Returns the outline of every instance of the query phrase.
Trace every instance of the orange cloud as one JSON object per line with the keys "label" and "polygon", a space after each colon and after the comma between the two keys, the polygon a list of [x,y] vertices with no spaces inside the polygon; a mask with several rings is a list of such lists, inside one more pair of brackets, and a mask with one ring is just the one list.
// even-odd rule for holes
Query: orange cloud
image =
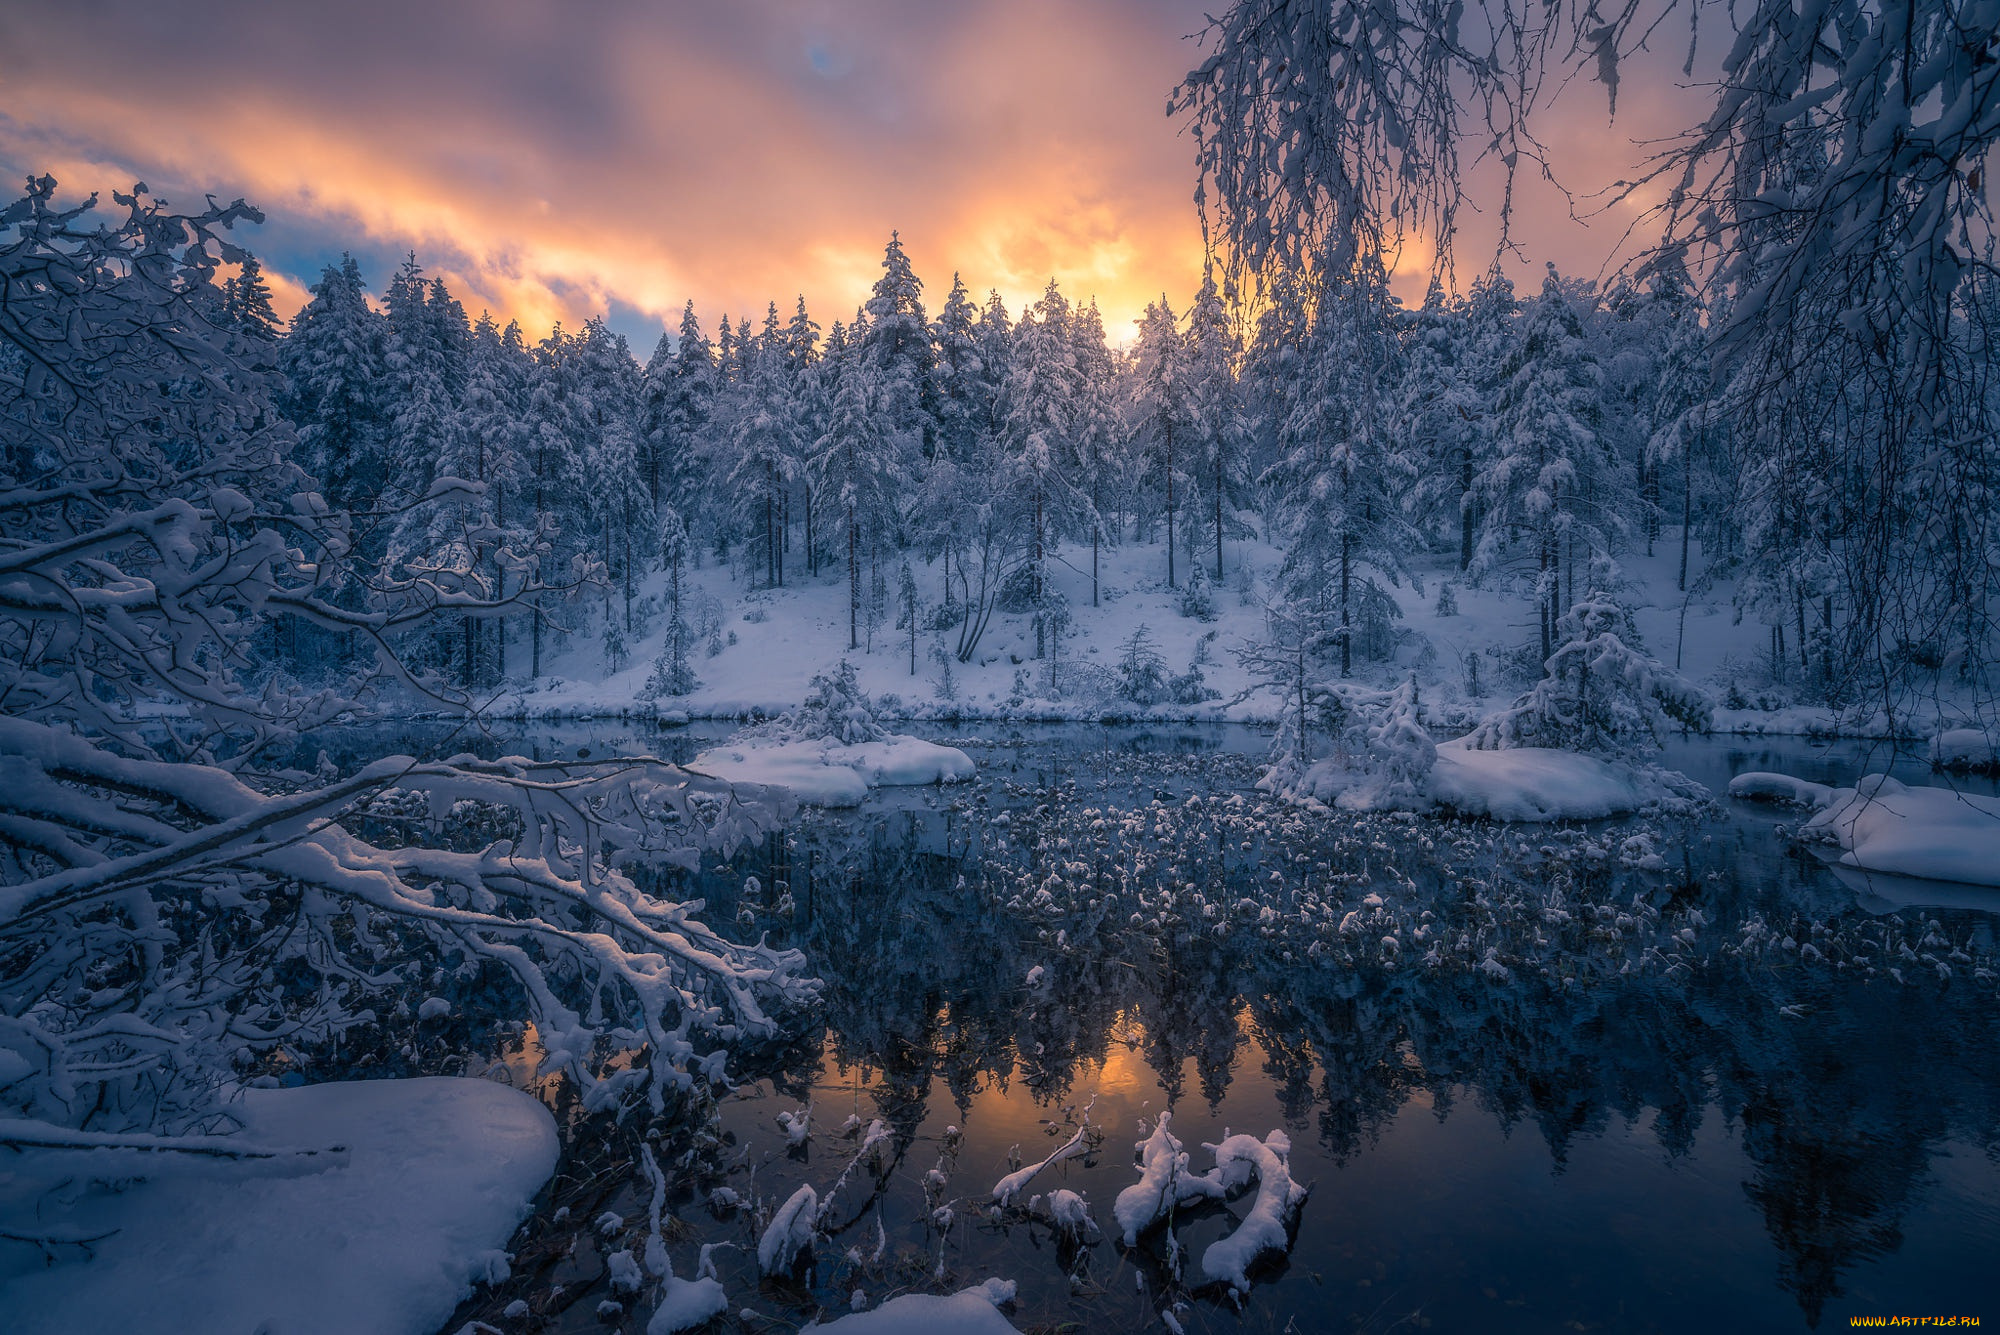
{"label": "orange cloud", "polygon": [[[888,231],[900,228],[935,311],[957,269],[977,295],[996,286],[1016,314],[1054,276],[1075,301],[1097,298],[1113,339],[1163,290],[1182,307],[1200,278],[1201,241],[1192,203],[1192,145],[1164,115],[1166,93],[1199,54],[1181,35],[1200,28],[1202,0],[1022,0],[912,6],[885,0],[749,0],[735,5],[606,3],[582,9],[519,0],[395,7],[382,0],[290,10],[256,0],[213,0],[198,26],[138,0],[20,0],[0,22],[0,98],[35,119],[0,118],[0,168],[55,171],[66,187],[105,188],[144,178],[163,193],[193,189],[249,197],[272,221],[248,242],[265,257],[279,295],[292,301],[344,247],[368,254],[371,281],[409,249],[469,307],[517,317],[533,333],[613,308],[626,326],[673,325],[691,297],[711,332],[720,313],[757,320],[771,299],[786,313],[801,292],[822,325],[850,317],[876,276]],[[1529,191],[1515,228],[1526,247],[1575,267],[1609,250],[1616,228],[1578,229],[1562,203]],[[1619,146],[1597,111],[1555,124],[1551,146],[1578,153],[1588,176]],[[1468,214],[1457,252],[1476,272],[1491,252],[1491,216]],[[1417,300],[1428,257],[1411,254],[1397,272]],[[1628,120],[1641,119],[1643,89],[1627,81]]]}

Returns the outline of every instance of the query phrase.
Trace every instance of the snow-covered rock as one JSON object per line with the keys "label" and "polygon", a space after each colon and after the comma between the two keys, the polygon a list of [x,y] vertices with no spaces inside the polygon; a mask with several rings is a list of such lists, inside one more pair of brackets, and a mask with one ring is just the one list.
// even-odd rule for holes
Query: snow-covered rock
{"label": "snow-covered rock", "polygon": [[906,1294],[892,1299],[873,1310],[850,1314],[828,1323],[807,1325],[806,1331],[836,1332],[843,1335],[1002,1335],[1017,1331],[997,1308],[1014,1300],[1017,1286],[1011,1281],[991,1279],[949,1296]]}
{"label": "snow-covered rock", "polygon": [[[104,1238],[88,1250],[60,1246],[58,1263],[46,1265],[31,1247],[0,1251],[0,1283],[10,1335],[105,1330],[144,1335],[210,1330],[429,1335],[443,1324],[472,1286],[506,1270],[502,1247],[557,1161],[557,1132],[548,1110],[523,1092],[476,1079],[429,1078],[338,1083],[245,1092],[233,1109],[246,1123],[241,1135],[214,1139],[218,1147],[322,1151],[310,1157],[243,1161],[108,1149],[31,1151],[9,1156],[10,1188],[0,1199],[0,1229]],[[57,1200],[31,1186],[44,1178],[54,1183],[119,1182],[120,1190],[70,1190]],[[42,1218],[14,1213],[43,1200]]]}

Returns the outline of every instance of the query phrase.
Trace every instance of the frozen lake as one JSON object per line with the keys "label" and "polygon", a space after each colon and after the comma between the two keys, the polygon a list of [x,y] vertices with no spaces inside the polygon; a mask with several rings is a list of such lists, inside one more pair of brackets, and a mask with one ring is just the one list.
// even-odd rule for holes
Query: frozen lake
{"label": "frozen lake", "polygon": [[[986,728],[953,737],[981,766],[973,784],[887,792],[854,812],[803,812],[786,837],[703,873],[709,922],[804,948],[828,987],[819,1021],[787,1048],[742,1062],[714,1127],[684,1119],[659,1129],[684,1235],[671,1250],[683,1275],[707,1242],[732,1304],[790,1324],[901,1292],[1015,1279],[1021,1329],[1161,1330],[1163,1308],[1189,1331],[1838,1329],[1851,1315],[1982,1314],[1991,1300],[1990,1258],[2000,1241],[2000,1011],[1993,974],[1999,893],[1839,874],[1785,844],[1781,810],[1733,803],[1705,822],[1627,820],[1558,828],[1302,815],[1264,803],[1251,789],[1264,739],[1244,728]],[[1111,1202],[1137,1179],[1132,1145],[1163,1109],[1201,1172],[1225,1132],[1288,1133],[1292,1177],[1311,1186],[1288,1257],[1265,1263],[1240,1305],[1202,1275],[1202,1250],[1233,1228],[1252,1198],[1191,1209],[1131,1250],[1118,1246]],[[492,1321],[507,1300],[527,1296],[553,1329],[592,1331],[609,1288],[583,1218],[644,1212],[602,1135],[582,1132],[517,1256],[515,1281],[460,1312]],[[1846,781],[1890,758],[1865,743],[1725,738],[1678,743],[1664,758],[1720,792],[1732,774],[1757,768]],[[757,1278],[758,1217],[808,1184],[821,1196],[830,1236],[791,1283]],[[629,749],[684,756],[727,730],[577,726],[504,739],[545,756]],[[1007,1212],[989,1206],[996,1181],[1087,1129],[1090,1154],[1051,1165]],[[1039,1198],[1060,1188],[1083,1196],[1104,1234],[1065,1240]],[[810,1108],[811,1137],[794,1146],[777,1116]],[[860,1130],[879,1118],[889,1138],[857,1161]],[[1921,764],[1896,762],[1900,778],[1931,781]]]}

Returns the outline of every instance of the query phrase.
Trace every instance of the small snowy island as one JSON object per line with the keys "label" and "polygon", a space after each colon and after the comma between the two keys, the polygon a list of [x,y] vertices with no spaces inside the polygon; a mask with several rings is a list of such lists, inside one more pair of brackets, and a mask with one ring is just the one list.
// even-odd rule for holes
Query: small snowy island
{"label": "small snowy island", "polygon": [[[1267,684],[1298,699],[1297,713],[1285,720],[1260,788],[1281,798],[1354,812],[1443,810],[1452,814],[1511,822],[1599,819],[1644,810],[1688,810],[1711,799],[1705,787],[1647,761],[1673,729],[1708,730],[1712,707],[1705,691],[1631,646],[1630,616],[1611,596],[1595,591],[1559,620],[1560,641],[1536,686],[1462,737],[1435,744],[1423,725],[1415,677],[1386,692],[1346,683],[1293,682],[1276,675]],[[1333,740],[1332,754],[1308,763],[1305,752],[1314,705]]]}
{"label": "small snowy island", "polygon": [[961,750],[886,731],[857,680],[852,664],[843,659],[833,672],[816,675],[804,704],[777,720],[741,731],[722,745],[699,753],[689,764],[692,770],[729,782],[772,785],[788,789],[802,805],[836,808],[857,806],[876,788],[961,782],[974,777],[975,763]]}

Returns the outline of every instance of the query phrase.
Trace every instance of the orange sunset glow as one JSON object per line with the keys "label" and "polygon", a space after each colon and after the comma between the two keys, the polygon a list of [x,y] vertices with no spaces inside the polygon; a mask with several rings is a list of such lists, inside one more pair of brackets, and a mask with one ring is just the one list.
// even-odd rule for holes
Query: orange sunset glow
{"label": "orange sunset glow", "polygon": [[[270,218],[246,242],[266,260],[282,315],[297,309],[322,266],[352,249],[376,286],[409,250],[476,312],[487,307],[537,331],[608,311],[642,353],[692,298],[707,327],[804,296],[822,326],[849,317],[876,276],[888,232],[899,229],[935,308],[958,271],[977,295],[995,287],[1016,312],[1054,276],[1075,300],[1097,299],[1115,341],[1162,291],[1181,307],[1199,281],[1203,245],[1193,197],[1193,143],[1165,114],[1166,94],[1201,53],[1202,6],[1189,0],[1088,3],[610,5],[574,12],[516,1],[478,7],[60,4],[31,0],[0,13],[0,167],[14,177],[50,171],[70,190],[112,190],[142,179],[169,199],[246,197]],[[1605,262],[1629,216],[1577,225],[1559,194],[1531,182],[1516,226],[1524,269],[1552,256],[1588,274]],[[1550,128],[1593,189],[1640,156],[1623,124],[1609,127],[1594,89],[1575,89]],[[1468,211],[1459,253],[1482,268],[1491,254],[1496,218]],[[1419,239],[1398,269],[1405,299],[1420,299],[1431,247]]]}

